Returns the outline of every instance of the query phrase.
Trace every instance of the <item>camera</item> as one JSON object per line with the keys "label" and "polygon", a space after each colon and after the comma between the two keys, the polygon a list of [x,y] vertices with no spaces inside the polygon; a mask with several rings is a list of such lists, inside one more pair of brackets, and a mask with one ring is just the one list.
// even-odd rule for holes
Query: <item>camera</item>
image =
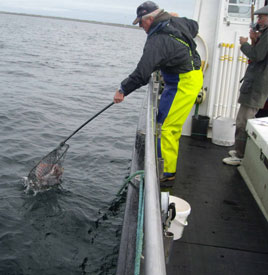
{"label": "camera", "polygon": [[250,26],[251,29],[255,32],[259,31],[260,26],[258,26],[260,25],[256,23],[252,23]]}

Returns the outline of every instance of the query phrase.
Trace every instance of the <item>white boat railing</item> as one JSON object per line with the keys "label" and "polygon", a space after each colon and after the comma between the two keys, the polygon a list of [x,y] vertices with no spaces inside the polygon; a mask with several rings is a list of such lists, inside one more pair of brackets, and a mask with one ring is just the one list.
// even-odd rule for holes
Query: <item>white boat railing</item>
{"label": "white boat railing", "polygon": [[155,142],[156,114],[158,91],[159,84],[155,86],[151,77],[149,85],[147,108],[147,117],[146,119],[147,123],[146,127],[145,148],[145,204],[144,237],[145,261],[144,259],[145,275],[165,275],[166,273],[163,238],[163,228],[161,218],[160,193],[157,174]]}

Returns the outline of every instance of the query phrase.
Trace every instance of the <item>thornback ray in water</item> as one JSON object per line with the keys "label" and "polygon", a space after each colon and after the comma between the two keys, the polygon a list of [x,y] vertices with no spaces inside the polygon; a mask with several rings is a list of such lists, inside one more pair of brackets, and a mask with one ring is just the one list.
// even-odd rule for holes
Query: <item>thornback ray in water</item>
{"label": "thornback ray in water", "polygon": [[60,145],[43,158],[30,172],[26,180],[26,184],[28,188],[36,190],[45,189],[57,185],[61,183],[61,178],[64,170],[63,168],[63,164],[65,156],[69,147],[69,145],[65,143]]}

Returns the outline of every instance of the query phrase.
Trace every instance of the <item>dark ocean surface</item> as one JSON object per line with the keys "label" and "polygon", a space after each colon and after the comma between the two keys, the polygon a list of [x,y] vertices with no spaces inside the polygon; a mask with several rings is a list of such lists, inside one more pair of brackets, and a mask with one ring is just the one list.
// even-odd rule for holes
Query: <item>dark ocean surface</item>
{"label": "dark ocean surface", "polygon": [[111,102],[115,91],[121,82],[135,67],[140,57],[146,36],[143,31],[126,28],[52,19],[0,14],[0,184],[0,275],[32,275],[115,274],[124,208],[123,202],[117,209],[108,210],[129,171],[139,113],[145,89],[141,89],[132,94],[122,103],[111,107],[80,131],[68,141],[70,147],[65,158],[63,180],[61,187],[35,194],[25,192],[22,178],[27,175],[34,165],[89,118]]}

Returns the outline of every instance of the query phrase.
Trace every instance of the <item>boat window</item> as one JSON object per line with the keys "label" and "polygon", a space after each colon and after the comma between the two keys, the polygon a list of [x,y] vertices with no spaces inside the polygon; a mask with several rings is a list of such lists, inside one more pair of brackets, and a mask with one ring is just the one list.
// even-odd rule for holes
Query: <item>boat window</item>
{"label": "boat window", "polygon": [[228,7],[228,17],[233,18],[250,18],[251,16],[251,4],[252,0],[229,0]]}

